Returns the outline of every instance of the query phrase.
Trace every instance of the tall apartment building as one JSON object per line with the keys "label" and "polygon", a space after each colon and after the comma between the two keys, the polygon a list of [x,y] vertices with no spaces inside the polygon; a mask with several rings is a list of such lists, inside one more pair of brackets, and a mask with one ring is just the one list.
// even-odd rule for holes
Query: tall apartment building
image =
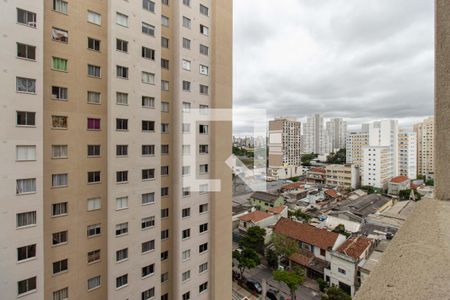
{"label": "tall apartment building", "polygon": [[301,123],[295,119],[289,118],[277,118],[274,120],[269,121],[269,167],[295,166],[301,166]]}
{"label": "tall apartment building", "polygon": [[434,145],[434,117],[429,117],[422,122],[414,125],[414,131],[417,136],[417,175],[431,176],[433,177],[435,172],[434,165],[435,146]]}
{"label": "tall apartment building", "polygon": [[[232,3],[226,0],[140,1],[66,1],[62,0],[30,1],[17,0],[0,3],[3,44],[0,57],[4,64],[1,76],[4,94],[1,114],[6,123],[2,137],[2,186],[4,239],[0,242],[1,263],[0,290],[5,299],[207,299],[231,299],[231,233],[231,192],[231,174],[224,162],[231,153],[231,140],[223,137],[231,136],[231,122],[209,122],[207,118],[186,124],[182,118],[196,109],[208,114],[208,108],[231,108]],[[207,179],[221,180],[221,192],[208,192]],[[189,175],[204,182],[199,186],[187,186]]]}
{"label": "tall apartment building", "polygon": [[344,149],[346,146],[347,126],[347,122],[345,121],[341,118],[333,118],[326,122],[326,128],[327,134],[331,140],[331,147],[332,151],[336,151],[340,149]]}
{"label": "tall apartment building", "polygon": [[362,132],[352,132],[347,135],[346,142],[346,164],[353,164],[359,167],[362,167],[363,161],[363,147],[369,145],[369,137],[368,133]]}
{"label": "tall apartment building", "polygon": [[329,137],[327,132],[324,128],[324,119],[322,114],[315,114],[308,117],[303,129],[303,153],[310,153],[323,154],[330,153],[332,150],[331,138]]}
{"label": "tall apartment building", "polygon": [[417,133],[405,130],[400,130],[398,139],[399,145],[399,175],[407,176],[411,180],[417,178],[417,139],[416,134]]}

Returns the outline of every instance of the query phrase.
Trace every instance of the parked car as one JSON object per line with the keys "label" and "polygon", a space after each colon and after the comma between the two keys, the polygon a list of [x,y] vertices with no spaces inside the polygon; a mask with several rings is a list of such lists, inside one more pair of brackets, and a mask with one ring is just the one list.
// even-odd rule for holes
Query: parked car
{"label": "parked car", "polygon": [[279,298],[277,296],[278,293],[274,290],[270,289],[266,292],[266,299],[269,300],[279,300]]}
{"label": "parked car", "polygon": [[258,293],[256,294],[261,294],[262,292],[262,288],[261,284],[257,281],[253,280],[248,280],[246,283],[247,288],[251,291],[254,292]]}

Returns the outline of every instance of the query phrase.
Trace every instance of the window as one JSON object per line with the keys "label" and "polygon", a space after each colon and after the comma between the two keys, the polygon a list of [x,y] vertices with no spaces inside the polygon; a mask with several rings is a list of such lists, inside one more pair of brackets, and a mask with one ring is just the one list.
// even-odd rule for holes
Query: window
{"label": "window", "polygon": [[208,231],[208,223],[204,223],[204,224],[199,225],[199,233],[202,233]]}
{"label": "window", "polygon": [[153,216],[151,217],[147,217],[142,219],[141,222],[141,229],[143,229],[150,228],[155,226],[155,217]]}
{"label": "window", "polygon": [[93,198],[87,199],[87,210],[90,211],[99,210],[101,207],[101,198],[97,197],[98,198]]}
{"label": "window", "polygon": [[208,95],[209,93],[209,87],[205,85],[201,85],[200,83],[200,94],[204,95]]}
{"label": "window", "polygon": [[27,260],[36,257],[36,244],[32,244],[34,245],[29,245],[17,248],[17,260],[20,261]]}
{"label": "window", "polygon": [[208,57],[209,53],[209,48],[207,46],[200,44],[200,53],[204,55],[207,55]]}
{"label": "window", "polygon": [[167,123],[161,123],[161,133],[169,133],[169,124]]}
{"label": "window", "polygon": [[92,11],[88,11],[88,15],[87,18],[88,22],[98,25],[101,25],[101,15],[97,13]]}
{"label": "window", "polygon": [[27,78],[17,77],[16,80],[16,91],[19,92],[32,93],[36,93],[36,80]]}
{"label": "window", "polygon": [[66,287],[64,288],[53,292],[53,300],[64,300],[69,299],[69,294],[68,287]]}
{"label": "window", "polygon": [[208,263],[206,262],[204,263],[199,265],[199,273],[202,273],[208,270]]}
{"label": "window", "polygon": [[191,1],[189,0],[183,0],[183,4],[186,6],[187,6],[191,7],[190,6]]}
{"label": "window", "polygon": [[205,75],[207,76],[209,73],[209,67],[205,65],[200,65],[200,71],[199,69],[200,74]]}
{"label": "window", "polygon": [[53,274],[57,274],[61,272],[67,271],[68,269],[68,259],[64,259],[53,263]]}
{"label": "window", "polygon": [[199,133],[202,134],[208,134],[208,125],[204,125],[200,124],[199,127]]}
{"label": "window", "polygon": [[128,119],[121,119],[117,118],[116,121],[116,130],[121,130],[123,131],[128,130]]}
{"label": "window", "polygon": [[191,299],[190,296],[190,292],[187,292],[182,295],[182,300],[190,300]]}
{"label": "window", "polygon": [[155,250],[155,240],[151,240],[149,241],[143,242],[141,245],[141,252],[144,253],[151,252],[149,251]]}
{"label": "window", "polygon": [[190,174],[190,166],[183,166],[182,169],[182,175],[185,176]]}
{"label": "window", "polygon": [[116,156],[127,156],[128,154],[128,145],[116,145]]}
{"label": "window", "polygon": [[52,86],[52,97],[53,99],[62,100],[67,100],[68,98],[68,90],[66,87]]}
{"label": "window", "polygon": [[68,211],[68,203],[66,202],[60,202],[62,203],[58,203],[52,204],[52,216],[56,216],[67,215]]}
{"label": "window", "polygon": [[57,232],[52,234],[52,245],[54,246],[67,243],[68,239],[68,232],[66,231],[60,231],[62,232]]}
{"label": "window", "polygon": [[116,262],[119,262],[127,259],[128,257],[128,248],[126,248],[116,251]]}
{"label": "window", "polygon": [[17,8],[17,22],[19,23],[27,26],[36,28],[36,13]]}
{"label": "window", "polygon": [[124,274],[124,275],[117,277],[116,278],[116,288],[119,288],[127,285],[128,283],[128,274]]}
{"label": "window", "polygon": [[191,89],[191,82],[187,81],[183,81],[182,83],[182,87],[183,91],[190,91]]}
{"label": "window", "polygon": [[28,146],[16,146],[16,160],[19,161],[32,161],[36,160],[36,146],[32,145]]}
{"label": "window", "polygon": [[87,226],[87,236],[89,237],[96,236],[101,234],[101,225],[99,224],[93,224],[95,225],[91,225]]}
{"label": "window", "polygon": [[36,290],[36,277],[32,277],[27,279],[19,281],[18,282],[18,294],[19,296],[23,294],[32,292],[32,291]]}
{"label": "window", "polygon": [[88,37],[88,49],[96,51],[100,51],[100,40]]}
{"label": "window", "polygon": [[151,265],[148,265],[142,268],[142,276],[143,278],[151,275],[154,274],[155,269],[155,265],[153,264],[149,264]]}
{"label": "window", "polygon": [[101,282],[101,278],[100,276],[96,276],[89,279],[88,280],[88,290],[91,290],[100,287]]}
{"label": "window", "polygon": [[123,235],[128,233],[128,222],[124,222],[126,223],[121,223],[116,225],[115,233],[117,237],[118,236]]}
{"label": "window", "polygon": [[161,145],[161,154],[169,154],[169,145],[163,144],[165,145]]}
{"label": "window", "polygon": [[96,66],[94,65],[88,64],[88,76],[99,78],[100,78],[101,74],[101,70],[100,66]]}
{"label": "window", "polygon": [[169,89],[169,81],[162,80],[161,83],[161,90],[164,91],[168,91]]}
{"label": "window", "polygon": [[163,208],[165,209],[161,209],[161,218],[167,218],[169,215],[169,209],[167,208]]}
{"label": "window", "polygon": [[17,57],[33,60],[37,59],[36,58],[36,47],[34,46],[29,45],[20,43],[17,43]]}
{"label": "window", "polygon": [[188,18],[183,16],[182,23],[183,27],[190,29],[191,27],[191,20]]}
{"label": "window", "polygon": [[100,183],[101,181],[101,176],[100,171],[91,171],[89,172],[88,173],[88,182],[89,184],[96,183]]}
{"label": "window", "polygon": [[153,1],[149,0],[143,0],[143,9],[147,10],[151,12],[155,12],[155,3]]}
{"label": "window", "polygon": [[68,43],[68,31],[66,30],[61,29],[53,27],[51,32],[52,36],[52,40],[55,41],[64,43]]}
{"label": "window", "polygon": [[116,66],[116,75],[118,78],[127,79],[128,79],[128,67],[120,66]]}
{"label": "window", "polygon": [[116,210],[119,210],[128,208],[128,197],[126,196],[122,197],[120,197],[116,198]]}
{"label": "window", "polygon": [[87,156],[90,157],[99,157],[101,153],[101,145],[88,145],[87,148]]}
{"label": "window", "polygon": [[182,112],[183,112],[187,113],[190,112],[191,107],[191,103],[189,102],[183,102],[182,105]]}
{"label": "window", "polygon": [[118,12],[116,14],[116,24],[126,27],[128,27],[128,16]]}
{"label": "window", "polygon": [[161,261],[167,260],[169,255],[168,251],[163,251],[165,252],[161,252]]}
{"label": "window", "polygon": [[142,145],[142,155],[145,156],[154,156],[155,154],[155,146],[153,145]]}
{"label": "window", "polygon": [[190,279],[190,270],[183,272],[182,275],[182,281],[186,281],[186,280]]}
{"label": "window", "polygon": [[203,243],[205,244],[201,244],[199,247],[199,253],[203,253],[207,251],[208,249],[208,243]]}
{"label": "window", "polygon": [[200,167],[200,173],[208,173],[208,164],[201,164]]}
{"label": "window", "polygon": [[142,57],[147,59],[154,60],[155,60],[155,50],[153,49],[142,46]]}
{"label": "window", "polygon": [[190,229],[184,229],[186,230],[182,230],[182,239],[185,239],[190,238]]}
{"label": "window", "polygon": [[199,293],[201,293],[207,290],[208,286],[208,282],[204,282],[204,283],[199,285]]}
{"label": "window", "polygon": [[142,107],[149,108],[154,108],[155,106],[155,99],[154,97],[142,96]]}
{"label": "window", "polygon": [[167,102],[161,102],[161,112],[169,112],[169,103]]}
{"label": "window", "polygon": [[117,171],[116,174],[116,182],[120,183],[121,182],[128,182],[128,171]]}
{"label": "window", "polygon": [[165,176],[169,175],[169,166],[161,166],[161,176]]}
{"label": "window", "polygon": [[101,128],[101,120],[98,118],[88,118],[87,121],[87,129],[90,130],[100,130]]}
{"label": "window", "polygon": [[344,269],[340,268],[338,268],[338,272],[344,275],[346,274],[346,271]]}
{"label": "window", "polygon": [[190,212],[191,212],[190,208],[186,208],[182,209],[182,218],[185,218],[190,216]]}
{"label": "window", "polygon": [[161,197],[164,197],[169,195],[169,188],[167,187],[162,187],[161,190]]}
{"label": "window", "polygon": [[155,34],[155,28],[154,26],[144,22],[142,22],[142,33],[143,33],[150,36],[154,36]]}
{"label": "window", "polygon": [[[66,1],[60,0],[53,0],[53,10],[64,14],[67,14],[68,8],[68,3]],[[62,299],[64,299],[63,297]]]}
{"label": "window", "polygon": [[68,184],[68,174],[66,173],[62,173],[64,174],[53,174],[52,177],[52,188],[66,187]]}
{"label": "window", "polygon": [[200,33],[206,36],[208,36],[209,29],[207,29],[209,28],[203,25],[200,25]]}
{"label": "window", "polygon": [[199,145],[199,153],[202,154],[207,154],[208,152],[208,145],[204,145],[203,144]]}
{"label": "window", "polygon": [[161,18],[161,22],[162,26],[167,27],[169,27],[169,18],[166,16],[162,15]]}
{"label": "window", "polygon": [[91,251],[87,253],[87,259],[88,263],[92,263],[100,260],[100,249],[92,251]]}
{"label": "window", "polygon": [[191,41],[189,39],[185,38],[183,38],[182,41],[183,48],[187,49],[191,49]]}
{"label": "window", "polygon": [[201,4],[200,5],[200,13],[206,16],[210,15],[209,14],[209,8]]}
{"label": "window", "polygon": [[141,300],[146,300],[150,299],[155,296],[155,288],[151,288],[141,293]]}
{"label": "window", "polygon": [[169,69],[169,60],[165,59],[162,58],[161,61],[161,68],[165,69]]}
{"label": "window", "polygon": [[121,105],[128,105],[128,93],[118,92],[116,92],[116,104]]}
{"label": "window", "polygon": [[185,261],[189,259],[190,259],[190,253],[191,253],[190,249],[183,251],[182,254],[182,260]]}
{"label": "window", "polygon": [[155,131],[155,122],[153,121],[143,120],[142,123],[142,131]]}
{"label": "window", "polygon": [[128,51],[128,41],[123,40],[119,39],[116,39],[116,50],[127,53]]}
{"label": "window", "polygon": [[57,129],[67,129],[68,126],[67,121],[67,117],[65,116],[59,116],[53,115],[52,118],[52,128]]}
{"label": "window", "polygon": [[153,73],[145,72],[143,71],[141,75],[141,77],[142,83],[149,84],[154,84],[155,82],[155,74]]}
{"label": "window", "polygon": [[208,204],[203,204],[199,205],[199,212],[200,214],[208,212]]}
{"label": "window", "polygon": [[31,178],[27,179],[17,179],[16,182],[16,194],[18,195],[30,193],[35,193],[36,191],[36,179],[34,178]]}
{"label": "window", "polygon": [[182,154],[185,155],[190,155],[190,145],[182,145]]}
{"label": "window", "polygon": [[322,256],[326,256],[326,250],[324,249],[320,249],[320,255]]}
{"label": "window", "polygon": [[169,39],[165,37],[161,37],[161,47],[164,48],[169,48]]}
{"label": "window", "polygon": [[182,62],[182,68],[185,70],[190,71],[191,69],[191,62],[187,60],[183,59]]}
{"label": "window", "polygon": [[87,102],[90,104],[100,104],[101,100],[101,93],[92,91],[88,91],[87,94]]}
{"label": "window", "polygon": [[17,115],[16,122],[18,126],[35,126],[35,117],[36,113],[35,112],[31,112],[17,111],[16,114]]}
{"label": "window", "polygon": [[161,283],[163,283],[169,280],[169,276],[168,272],[164,272],[166,273],[161,274]]}
{"label": "window", "polygon": [[162,4],[168,6],[169,4],[169,0],[162,0],[162,2],[161,0]]}
{"label": "window", "polygon": [[209,189],[209,185],[207,184],[200,184],[199,187],[199,193],[202,194],[208,193]]}
{"label": "window", "polygon": [[162,230],[161,233],[161,240],[164,240],[169,238],[169,231],[167,228],[166,230]]}
{"label": "window", "polygon": [[189,197],[191,195],[190,188],[191,187],[183,187],[182,190],[182,196],[185,197]]}

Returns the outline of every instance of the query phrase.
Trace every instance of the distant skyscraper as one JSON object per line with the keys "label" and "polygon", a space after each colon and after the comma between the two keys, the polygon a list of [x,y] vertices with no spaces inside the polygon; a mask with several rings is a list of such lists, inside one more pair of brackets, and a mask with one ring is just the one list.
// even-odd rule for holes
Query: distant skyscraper
{"label": "distant skyscraper", "polygon": [[417,179],[417,140],[415,132],[400,130],[398,139],[399,145],[399,175],[407,176],[410,179]]}
{"label": "distant skyscraper", "polygon": [[300,122],[290,118],[277,118],[274,120],[269,121],[269,167],[279,167],[287,165],[301,165],[301,124]]}
{"label": "distant skyscraper", "polygon": [[332,147],[331,140],[328,135],[326,130],[324,128],[324,119],[322,114],[314,114],[314,115],[307,117],[307,121],[304,125],[303,136],[304,140],[303,147],[303,153],[309,153],[324,154],[332,151]]}
{"label": "distant skyscraper", "polygon": [[414,131],[417,136],[417,173],[420,175],[430,176],[434,176],[435,171],[434,160],[435,149],[434,142],[434,117],[429,117],[422,122],[414,125]]}
{"label": "distant skyscraper", "polygon": [[341,118],[331,118],[326,124],[326,129],[328,137],[331,141],[331,145],[332,151],[336,151],[340,149],[344,149],[346,144],[347,127],[347,123]]}

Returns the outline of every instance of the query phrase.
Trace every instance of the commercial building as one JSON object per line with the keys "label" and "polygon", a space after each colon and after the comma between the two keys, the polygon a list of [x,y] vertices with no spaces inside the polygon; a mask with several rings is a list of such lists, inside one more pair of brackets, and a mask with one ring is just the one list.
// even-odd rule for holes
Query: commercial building
{"label": "commercial building", "polygon": [[[5,237],[0,243],[2,259],[0,281],[0,290],[5,299],[123,299],[198,299],[231,298],[231,174],[224,162],[231,153],[231,123],[202,121],[189,123],[182,121],[186,115],[218,108],[232,108],[232,3],[224,0],[178,1],[32,1],[2,2],[2,34],[5,46],[1,52],[3,89],[7,96],[2,98],[2,117],[8,121],[3,136],[2,175],[0,181],[4,202],[2,223]],[[208,192],[207,179],[221,180],[221,192]],[[203,181],[199,186],[188,185],[192,176]]]}
{"label": "commercial building", "polygon": [[399,175],[406,176],[411,180],[417,178],[417,138],[416,133],[404,130],[400,130],[398,139],[399,145]]}
{"label": "commercial building", "polygon": [[349,164],[343,165],[335,164],[325,166],[326,174],[325,172],[326,185],[339,188],[346,189],[356,189],[360,187],[360,175],[359,168],[355,165]]}
{"label": "commercial building", "polygon": [[434,136],[434,117],[429,117],[422,122],[414,125],[414,132],[416,133],[417,141],[417,174],[420,175],[434,177],[435,170],[434,165],[435,150],[434,141],[435,137]]}
{"label": "commercial building", "polygon": [[269,167],[276,168],[287,166],[301,166],[301,123],[291,118],[277,118],[274,120],[269,121]]}

